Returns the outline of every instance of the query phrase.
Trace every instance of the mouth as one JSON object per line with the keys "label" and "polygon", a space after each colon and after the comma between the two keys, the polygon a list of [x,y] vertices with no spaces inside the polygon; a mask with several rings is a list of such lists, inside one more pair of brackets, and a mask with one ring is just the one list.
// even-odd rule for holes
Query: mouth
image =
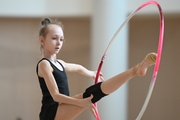
{"label": "mouth", "polygon": [[60,50],[60,48],[58,47],[55,48],[56,50]]}

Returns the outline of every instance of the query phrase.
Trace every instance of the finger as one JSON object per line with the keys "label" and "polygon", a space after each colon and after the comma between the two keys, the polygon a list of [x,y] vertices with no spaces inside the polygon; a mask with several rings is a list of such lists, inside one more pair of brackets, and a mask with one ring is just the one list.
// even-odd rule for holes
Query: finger
{"label": "finger", "polygon": [[97,118],[97,115],[94,109],[91,109],[91,111],[95,118]]}
{"label": "finger", "polygon": [[91,111],[95,118],[97,118],[97,110],[95,106],[93,105],[91,109]]}
{"label": "finger", "polygon": [[88,97],[83,99],[92,99],[93,98],[93,94],[92,94]]}
{"label": "finger", "polygon": [[98,82],[104,82],[105,81],[103,77],[101,76],[98,78]]}
{"label": "finger", "polygon": [[90,102],[93,97],[93,94],[92,94],[87,98],[88,100],[89,98]]}
{"label": "finger", "polygon": [[98,116],[98,111],[96,106],[94,105],[93,104],[94,108],[94,111],[96,119]]}
{"label": "finger", "polygon": [[90,98],[92,99],[93,98],[93,94],[91,94]]}
{"label": "finger", "polygon": [[100,71],[100,76],[104,76],[103,75]]}
{"label": "finger", "polygon": [[102,80],[100,81],[105,81],[103,77],[99,78]]}

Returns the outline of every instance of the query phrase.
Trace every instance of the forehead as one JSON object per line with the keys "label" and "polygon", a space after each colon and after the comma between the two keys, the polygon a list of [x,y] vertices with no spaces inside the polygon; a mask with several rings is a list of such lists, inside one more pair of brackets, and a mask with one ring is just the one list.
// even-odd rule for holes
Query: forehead
{"label": "forehead", "polygon": [[61,36],[65,36],[63,34],[63,31],[61,27],[57,25],[53,24],[49,25],[48,26],[48,34],[53,34]]}

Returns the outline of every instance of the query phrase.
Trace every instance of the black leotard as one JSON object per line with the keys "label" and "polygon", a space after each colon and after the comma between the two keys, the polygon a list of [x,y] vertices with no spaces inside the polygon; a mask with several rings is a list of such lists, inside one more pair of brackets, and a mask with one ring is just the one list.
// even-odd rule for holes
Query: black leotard
{"label": "black leotard", "polygon": [[66,73],[64,68],[62,64],[59,61],[58,63],[62,66],[63,70],[62,71],[60,70],[52,63],[48,60],[48,59],[44,58],[40,60],[37,65],[36,70],[38,77],[40,86],[42,93],[43,97],[42,95],[42,105],[40,115],[39,113],[40,120],[54,120],[56,114],[57,108],[59,103],[55,102],[52,97],[46,85],[44,78],[40,77],[38,74],[38,64],[43,60],[45,60],[49,61],[50,64],[53,69],[53,75],[56,81],[59,91],[59,93],[69,96],[69,90],[68,86]]}

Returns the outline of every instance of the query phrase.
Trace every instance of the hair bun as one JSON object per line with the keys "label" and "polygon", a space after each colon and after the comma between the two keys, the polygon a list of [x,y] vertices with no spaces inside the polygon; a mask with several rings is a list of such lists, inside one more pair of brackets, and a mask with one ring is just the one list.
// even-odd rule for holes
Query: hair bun
{"label": "hair bun", "polygon": [[44,26],[45,26],[51,23],[51,21],[47,18],[46,18],[40,23]]}

